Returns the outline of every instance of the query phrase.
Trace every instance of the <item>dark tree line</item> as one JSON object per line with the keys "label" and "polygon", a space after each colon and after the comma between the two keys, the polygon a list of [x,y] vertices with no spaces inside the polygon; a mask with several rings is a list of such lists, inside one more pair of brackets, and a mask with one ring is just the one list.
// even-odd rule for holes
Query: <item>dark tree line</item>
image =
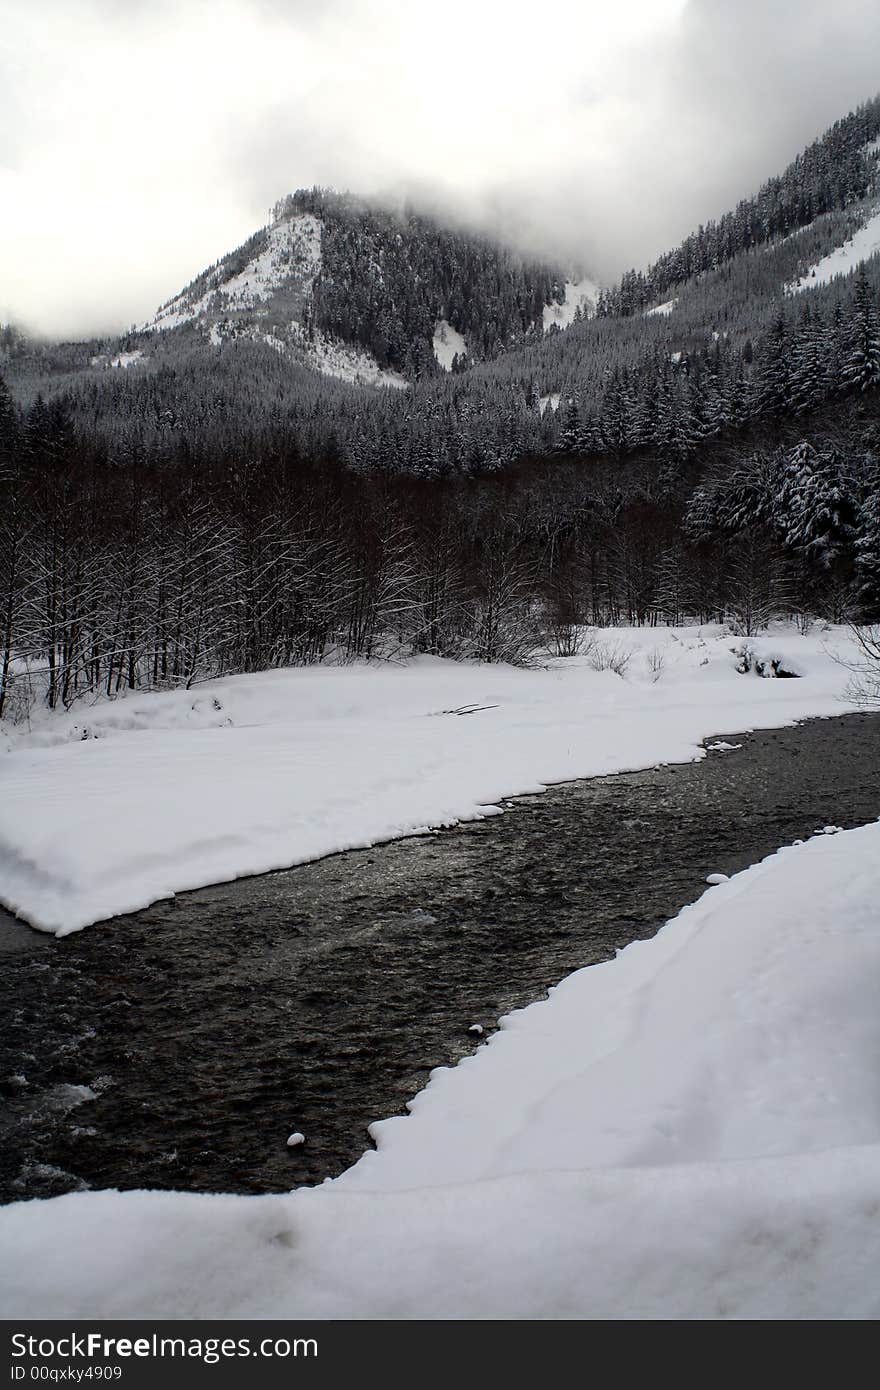
{"label": "dark tree line", "polygon": [[750,339],[737,351],[729,339],[716,334],[713,342],[690,351],[652,351],[634,368],[611,369],[600,398],[585,408],[576,396],[561,404],[557,448],[563,452],[624,454],[646,448],[656,449],[667,460],[682,460],[692,455],[705,439],[742,431],[762,419],[803,415],[847,394],[864,392],[880,385],[880,325],[875,292],[863,264],[839,298],[825,312],[812,294],[780,302],[771,323],[754,344]]}
{"label": "dark tree line", "polygon": [[565,654],[581,624],[730,620],[749,632],[776,614],[877,617],[880,610],[880,407],[876,390],[848,402],[849,424],[795,445],[773,445],[724,459],[708,448],[685,467],[662,472],[651,454],[627,461],[533,461],[494,475],[440,479],[353,471],[336,460],[306,461],[290,443],[265,453],[180,449],[156,461],[130,443],[114,451],[79,434],[63,402],[38,403],[22,414],[3,388],[0,405],[0,718],[22,718],[37,699],[59,708],[89,695],[190,685],[210,676],[311,662],[423,653],[520,661],[542,643]]}
{"label": "dark tree line", "polygon": [[[874,264],[824,289],[790,296],[768,295],[743,323],[723,315],[723,298],[714,303],[709,321],[728,325],[709,333],[690,328],[690,310],[671,331],[665,319],[592,320],[552,337],[533,352],[517,351],[485,366],[404,392],[351,387],[286,363],[277,352],[250,342],[219,354],[204,345],[150,370],[37,373],[31,383],[55,388],[46,395],[64,400],[80,433],[116,453],[132,447],[156,463],[185,449],[215,453],[234,448],[260,456],[291,444],[300,457],[317,462],[333,457],[356,471],[398,471],[428,477],[471,475],[508,468],[524,457],[571,455],[622,459],[652,450],[661,473],[673,472],[711,440],[744,438],[773,419],[799,418],[870,389],[880,380],[880,331],[877,306],[880,265]],[[30,360],[24,352],[9,363],[24,400],[22,369]],[[706,287],[700,286],[700,315],[705,312]]]}

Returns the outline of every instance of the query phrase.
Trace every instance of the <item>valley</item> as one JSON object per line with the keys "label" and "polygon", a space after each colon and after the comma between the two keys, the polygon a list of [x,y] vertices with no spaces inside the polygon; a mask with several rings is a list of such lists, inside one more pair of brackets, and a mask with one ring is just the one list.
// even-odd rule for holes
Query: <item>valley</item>
{"label": "valley", "polygon": [[[161,230],[182,240],[162,303],[123,328],[108,277],[80,338],[44,337],[11,320],[0,331],[0,1307],[8,1318],[426,1320],[876,1318],[880,1259],[876,977],[880,964],[880,96],[852,107],[797,153],[765,102],[749,114],[777,171],[631,270],[622,261],[630,227],[599,225],[604,187],[534,173],[527,189],[464,182],[380,176],[376,149],[346,165],[367,191],[311,185],[338,146],[332,120],[315,159],[289,162],[282,116],[288,85],[308,104],[336,89],[296,58],[268,92],[281,180],[269,187],[249,110],[216,125],[188,176],[201,191],[202,226]],[[712,189],[712,124],[679,122],[651,131],[650,159]],[[633,145],[602,177],[631,186],[633,224],[667,225],[633,180],[652,182],[645,147]],[[557,104],[604,109],[582,72],[576,91],[541,83],[537,124],[512,124],[519,158]],[[57,274],[90,204],[61,179]],[[466,114],[466,146],[479,141],[482,82],[456,110],[444,108],[441,149]],[[101,244],[108,260],[139,226],[120,201]],[[157,128],[200,67],[143,109]],[[573,15],[545,38],[554,73],[568,53]],[[198,30],[199,65],[237,7],[233,4]],[[334,5],[297,35],[317,51],[337,20]],[[384,133],[395,140],[433,93],[428,82]],[[88,124],[88,149],[113,126],[112,106]],[[18,189],[42,166],[33,160],[0,173]],[[142,183],[162,187],[150,147]],[[535,85],[531,37],[521,103]],[[710,22],[689,4],[680,31]],[[135,304],[135,250],[122,303]]]}

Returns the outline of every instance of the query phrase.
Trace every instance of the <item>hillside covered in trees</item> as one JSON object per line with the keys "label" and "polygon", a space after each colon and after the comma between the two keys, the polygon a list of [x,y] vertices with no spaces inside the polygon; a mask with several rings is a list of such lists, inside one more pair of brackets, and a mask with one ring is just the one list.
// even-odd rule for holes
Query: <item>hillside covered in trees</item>
{"label": "hillside covered in trees", "polygon": [[[0,347],[0,669],[0,718],[19,718],[39,696],[63,705],[91,692],[162,686],[279,664],[415,651],[519,661],[541,641],[568,651],[582,623],[727,619],[747,635],[772,616],[880,618],[880,267],[877,256],[850,255],[851,273],[835,277],[822,266],[871,226],[877,210],[880,99],[844,119],[753,198],[601,296],[596,314],[546,332],[542,308],[565,300],[565,276],[418,217],[383,212],[323,191],[295,195],[277,208],[274,243],[266,232],[198,279],[145,329],[114,343],[35,344],[7,329]],[[371,385],[316,366],[315,344],[353,344],[396,383]],[[444,371],[432,346],[440,318],[469,345]]]}

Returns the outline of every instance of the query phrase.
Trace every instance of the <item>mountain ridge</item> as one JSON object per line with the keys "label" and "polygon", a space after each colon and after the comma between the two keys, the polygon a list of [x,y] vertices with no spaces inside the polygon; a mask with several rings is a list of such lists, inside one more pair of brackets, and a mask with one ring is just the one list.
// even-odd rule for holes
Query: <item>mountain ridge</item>
{"label": "mountain ridge", "polygon": [[288,196],[275,204],[271,221],[167,301],[136,331],[154,335],[193,326],[217,349],[245,338],[267,344],[294,362],[356,384],[404,387],[410,382],[467,367],[556,326],[565,327],[579,313],[594,311],[600,289],[585,277],[572,281],[561,267],[516,254],[490,238],[456,228],[408,208],[394,210],[348,194],[314,187]]}
{"label": "mountain ridge", "polygon": [[386,468],[426,475],[502,469],[527,456],[625,457],[646,450],[681,461],[710,439],[737,432],[779,412],[798,414],[847,389],[859,318],[853,279],[831,274],[861,266],[875,300],[880,278],[874,232],[880,197],[880,98],[842,119],[735,211],[705,225],[644,272],[630,272],[601,293],[563,269],[516,255],[491,241],[407,208],[388,208],[327,189],[300,190],[276,204],[272,221],[166,302],[143,330],[98,345],[8,346],[4,370],[19,401],[64,394],[75,417],[113,440],[136,434],[150,453],[163,455],[185,440],[188,449],[247,446],[278,431],[308,459],[332,456],[357,469]]}

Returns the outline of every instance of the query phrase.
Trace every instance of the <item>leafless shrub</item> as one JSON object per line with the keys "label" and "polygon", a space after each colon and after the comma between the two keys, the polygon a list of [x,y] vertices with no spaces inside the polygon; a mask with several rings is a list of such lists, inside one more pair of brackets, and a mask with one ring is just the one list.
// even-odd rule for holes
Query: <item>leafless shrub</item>
{"label": "leafless shrub", "polygon": [[35,701],[31,682],[28,677],[20,677],[13,682],[8,682],[4,712],[4,718],[13,725],[29,721],[30,711]]}
{"label": "leafless shrub", "polygon": [[595,640],[589,629],[576,623],[559,622],[550,626],[548,630],[548,646],[553,655],[564,658],[584,654],[590,651]]}
{"label": "leafless shrub", "polygon": [[651,677],[652,683],[657,683],[660,679],[663,673],[665,659],[665,655],[662,649],[654,647],[648,652],[646,658],[647,664]]}
{"label": "leafless shrub", "polygon": [[857,653],[852,659],[836,655],[835,659],[852,673],[845,691],[846,698],[867,709],[880,709],[880,623],[869,626],[851,625],[850,630],[856,643]]}
{"label": "leafless shrub", "polygon": [[750,532],[738,538],[736,550],[732,558],[727,609],[727,626],[732,635],[748,638],[754,636],[767,627],[771,620],[788,607],[788,589],[779,559],[766,536]]}
{"label": "leafless shrub", "polygon": [[632,649],[624,647],[620,642],[610,642],[604,643],[594,642],[589,650],[588,661],[591,668],[597,671],[611,670],[617,675],[623,678],[633,654]]}

